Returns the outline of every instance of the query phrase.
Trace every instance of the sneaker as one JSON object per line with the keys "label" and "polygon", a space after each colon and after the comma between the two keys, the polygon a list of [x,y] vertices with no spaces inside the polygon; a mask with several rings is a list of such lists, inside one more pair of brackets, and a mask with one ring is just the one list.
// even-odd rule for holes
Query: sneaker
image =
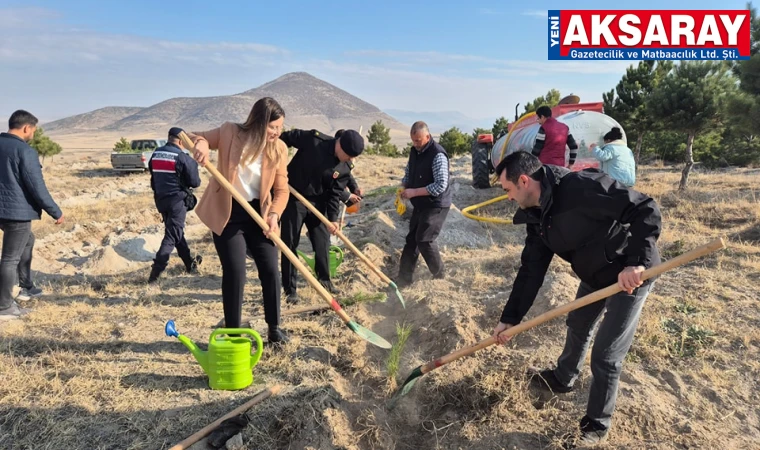
{"label": "sneaker", "polygon": [[14,301],[11,306],[0,311],[0,321],[13,320],[21,317],[31,312],[31,309],[26,308],[22,308]]}
{"label": "sneaker", "polygon": [[268,343],[278,345],[282,345],[288,343],[290,340],[289,336],[283,330],[278,327],[270,327],[268,333]]}
{"label": "sneaker", "polygon": [[31,288],[22,288],[16,298],[19,300],[29,300],[35,297],[39,297],[44,292],[39,288],[33,287]]}
{"label": "sneaker", "polygon": [[589,445],[593,445],[601,443],[607,439],[609,430],[586,416],[584,416],[580,422],[580,429],[581,433],[578,439],[578,444]]}
{"label": "sneaker", "polygon": [[553,369],[548,369],[537,372],[529,371],[530,385],[542,390],[557,394],[563,394],[571,392],[573,388],[562,384],[556,377]]}
{"label": "sneaker", "polygon": [[203,260],[202,256],[200,255],[196,255],[195,258],[194,256],[190,265],[186,265],[186,269],[187,273],[194,274],[198,274],[199,272],[198,268],[201,264]]}

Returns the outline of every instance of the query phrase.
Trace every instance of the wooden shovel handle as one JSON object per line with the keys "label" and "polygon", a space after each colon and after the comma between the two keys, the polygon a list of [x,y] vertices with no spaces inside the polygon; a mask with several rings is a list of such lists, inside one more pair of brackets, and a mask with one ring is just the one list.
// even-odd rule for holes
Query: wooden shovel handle
{"label": "wooden shovel handle", "polygon": [[209,434],[224,421],[243,413],[256,404],[279,392],[283,386],[280,385],[276,385],[260,392],[250,400],[237,408],[236,408],[228,413],[172,447],[168,450],[184,450]]}
{"label": "wooden shovel handle", "polygon": [[[569,312],[606,298],[622,291],[618,284],[614,284],[546,312],[534,318],[514,326],[504,331],[499,335],[512,336],[544,323]],[[641,276],[642,281],[659,275],[667,271],[725,247],[725,242],[721,237],[708,243],[644,271]],[[470,355],[497,342],[498,341],[492,336],[473,345],[448,354],[423,366],[422,373],[426,373],[436,368],[460,358]]]}
{"label": "wooden shovel handle", "polygon": [[[363,254],[339,229],[336,234],[347,246],[353,253],[357,256],[378,276],[384,281],[389,284],[393,282]],[[291,186],[289,186],[290,193],[300,201],[327,226],[331,227],[332,223],[306,199]]]}
{"label": "wooden shovel handle", "polygon": [[[292,251],[284,243],[279,236],[273,233],[269,237],[288,259],[306,279],[308,283],[312,286],[336,313],[340,316],[343,321],[347,323],[351,321],[350,317],[344,312],[331,295],[318,281]],[[202,166],[211,173],[214,177],[250,215],[262,230],[268,231],[269,227],[262,217],[254,210],[246,200],[228,180],[210,163],[208,161]],[[194,144],[184,132],[180,132],[180,138],[187,148],[193,148]]]}

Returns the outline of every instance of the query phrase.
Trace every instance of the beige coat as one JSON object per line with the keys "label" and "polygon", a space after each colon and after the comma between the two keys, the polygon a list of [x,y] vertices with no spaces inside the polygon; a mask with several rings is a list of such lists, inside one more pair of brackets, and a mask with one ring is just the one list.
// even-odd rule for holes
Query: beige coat
{"label": "beige coat", "polygon": [[[278,165],[265,155],[262,159],[262,168],[260,192],[260,198],[262,217],[266,218],[271,211],[281,217],[289,198],[287,166],[288,162],[288,151],[284,141],[278,140],[277,144],[281,157]],[[236,177],[244,143],[244,135],[237,124],[229,122],[224,122],[221,127],[206,132],[192,132],[197,136],[207,140],[210,149],[218,149],[217,169],[226,179],[232,183]],[[221,235],[231,215],[233,197],[216,179],[212,178],[195,210],[198,217],[205,224],[217,235]],[[274,189],[273,198],[270,192]]]}

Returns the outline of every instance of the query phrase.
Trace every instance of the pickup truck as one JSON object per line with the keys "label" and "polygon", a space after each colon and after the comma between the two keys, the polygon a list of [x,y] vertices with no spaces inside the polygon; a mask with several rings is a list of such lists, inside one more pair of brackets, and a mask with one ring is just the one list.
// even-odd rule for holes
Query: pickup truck
{"label": "pickup truck", "polygon": [[143,172],[148,170],[148,162],[154,150],[165,145],[167,141],[164,139],[142,139],[131,141],[131,152],[111,152],[111,162],[113,170],[130,172],[134,171]]}

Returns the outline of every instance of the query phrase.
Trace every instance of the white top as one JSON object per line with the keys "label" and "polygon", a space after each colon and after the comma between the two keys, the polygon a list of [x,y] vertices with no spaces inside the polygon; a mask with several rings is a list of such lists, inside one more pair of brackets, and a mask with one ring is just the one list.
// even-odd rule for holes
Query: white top
{"label": "white top", "polygon": [[262,166],[263,151],[255,161],[247,166],[243,166],[241,162],[238,166],[237,176],[233,184],[239,193],[245,197],[248,202],[260,198],[260,193]]}

